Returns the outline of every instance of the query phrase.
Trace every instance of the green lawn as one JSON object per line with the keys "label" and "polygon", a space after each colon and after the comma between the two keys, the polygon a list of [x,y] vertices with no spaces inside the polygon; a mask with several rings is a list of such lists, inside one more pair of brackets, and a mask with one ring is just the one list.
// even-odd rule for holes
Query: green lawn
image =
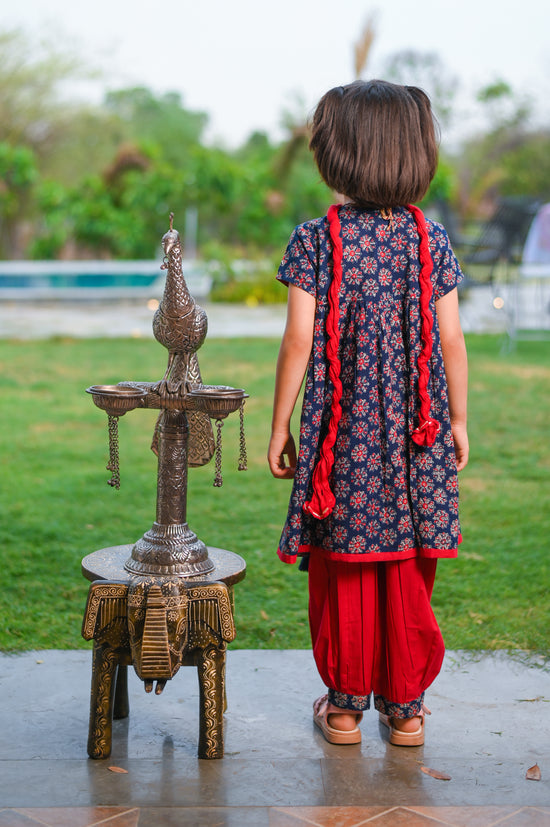
{"label": "green lawn", "polygon": [[[53,340],[42,342],[0,342],[0,386],[2,478],[0,497],[3,530],[0,557],[2,568],[0,650],[13,651],[33,649],[88,647],[79,635],[88,584],[80,574],[80,558],[101,547],[136,541],[151,525],[155,517],[156,459],[149,449],[156,413],[137,409],[120,419],[121,485],[119,492],[107,486],[107,418],[83,391],[89,385],[162,378],[167,352],[153,340]],[[517,648],[546,651],[550,632],[548,549],[550,531],[549,438],[550,412],[550,343],[520,343],[514,353],[502,356],[502,337],[469,336],[471,463],[461,476],[461,515],[464,540],[457,560],[440,562],[433,603],[449,648]],[[238,415],[228,417],[223,429],[224,487],[213,488],[214,464],[189,471],[188,520],[193,530],[208,544],[242,553],[247,562],[247,577],[236,589],[238,636],[233,646],[241,648],[301,648],[309,645],[306,609],[307,578],[294,567],[280,564],[275,553],[290,490],[288,483],[272,480],[265,461],[277,341],[260,339],[224,340],[208,339],[199,354],[204,382],[244,387],[250,393],[245,418],[249,464],[248,473],[238,473]]]}

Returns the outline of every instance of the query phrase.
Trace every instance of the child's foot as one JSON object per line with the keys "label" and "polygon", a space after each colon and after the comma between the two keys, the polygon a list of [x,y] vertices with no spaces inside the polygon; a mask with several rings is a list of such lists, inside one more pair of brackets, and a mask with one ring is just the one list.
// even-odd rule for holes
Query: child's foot
{"label": "child's foot", "polygon": [[314,714],[313,716],[315,725],[320,728],[325,738],[329,743],[336,744],[351,744],[360,743],[361,739],[361,734],[358,725],[362,718],[362,713],[342,712],[333,712],[337,708],[328,703],[328,695],[324,695],[316,700],[313,705]]}

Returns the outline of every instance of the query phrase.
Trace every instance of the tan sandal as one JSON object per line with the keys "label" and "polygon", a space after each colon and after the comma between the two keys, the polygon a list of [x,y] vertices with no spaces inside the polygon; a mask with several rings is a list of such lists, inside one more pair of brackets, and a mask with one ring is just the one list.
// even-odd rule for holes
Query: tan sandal
{"label": "tan sandal", "polygon": [[413,716],[420,719],[420,723],[418,729],[410,732],[400,730],[394,727],[393,722],[394,719],[381,712],[379,714],[379,719],[382,724],[389,729],[389,742],[394,745],[403,746],[420,746],[424,744],[425,730],[425,715],[431,715],[430,711],[423,703],[422,709],[418,716]]}
{"label": "tan sandal", "polygon": [[321,731],[326,740],[330,743],[340,745],[361,743],[361,732],[357,725],[353,730],[346,731],[333,728],[328,722],[328,714],[355,713],[357,724],[362,720],[363,715],[359,712],[356,713],[352,710],[346,710],[336,707],[328,702],[328,695],[324,695],[316,700],[313,705],[314,714],[313,717],[314,723]]}

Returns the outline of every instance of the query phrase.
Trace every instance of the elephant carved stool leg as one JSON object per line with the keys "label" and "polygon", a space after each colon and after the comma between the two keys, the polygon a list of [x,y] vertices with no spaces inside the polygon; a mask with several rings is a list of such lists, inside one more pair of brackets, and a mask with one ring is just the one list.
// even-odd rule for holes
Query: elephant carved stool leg
{"label": "elephant carved stool leg", "polygon": [[[127,599],[128,589],[125,584],[100,581],[91,585],[81,634],[87,640],[93,639],[92,676],[88,746],[88,754],[93,758],[105,758],[110,755],[112,739],[112,721],[115,706],[118,718],[123,708],[120,692],[116,691],[121,664],[130,662],[130,654],[127,615]],[[128,715],[128,702],[126,698],[125,708]]]}
{"label": "elephant carved stool leg", "polygon": [[149,693],[156,681],[156,695],[161,693],[167,680],[171,679],[182,665],[195,665],[198,670],[200,694],[200,722],[198,754],[200,758],[219,758],[223,756],[223,714],[225,707],[224,677],[226,645],[235,635],[230,592],[223,582],[215,582],[187,586],[182,578],[158,578],[136,577],[128,584],[96,580],[90,587],[82,632],[84,639],[94,640],[88,754],[93,758],[107,758],[111,751],[113,717],[122,718],[128,716],[127,665],[132,664]]}
{"label": "elephant carved stool leg", "polygon": [[212,644],[194,651],[185,655],[183,665],[197,666],[199,686],[199,703],[200,707],[199,730],[198,757],[203,759],[223,758],[224,747],[223,740],[223,715],[226,710],[225,683],[225,659],[226,649],[225,644],[218,646]]}
{"label": "elephant carved stool leg", "polygon": [[[125,706],[121,702],[121,698],[117,698],[118,682],[118,671],[123,668],[121,661],[127,654],[111,647],[108,643],[94,641],[92,664],[92,686],[91,691],[88,748],[89,756],[97,759],[106,758],[111,754],[112,734],[112,724],[113,718],[128,717],[128,703],[127,694]],[[120,713],[125,710],[125,714]]]}

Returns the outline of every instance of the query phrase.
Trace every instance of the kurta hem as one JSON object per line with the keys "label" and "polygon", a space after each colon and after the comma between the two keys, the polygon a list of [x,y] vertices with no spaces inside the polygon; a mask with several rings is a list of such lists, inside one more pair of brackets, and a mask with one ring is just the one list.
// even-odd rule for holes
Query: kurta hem
{"label": "kurta hem", "polygon": [[[417,548],[409,548],[398,551],[383,552],[350,553],[334,552],[317,546],[301,545],[297,554],[287,554],[279,548],[277,552],[281,561],[288,564],[293,564],[297,562],[297,557],[313,553],[335,561],[357,562],[361,563],[370,562],[374,563],[403,560],[418,557],[434,559],[450,559],[458,557],[458,549],[441,549],[421,547]],[[462,542],[463,537],[459,536],[458,542]]]}

